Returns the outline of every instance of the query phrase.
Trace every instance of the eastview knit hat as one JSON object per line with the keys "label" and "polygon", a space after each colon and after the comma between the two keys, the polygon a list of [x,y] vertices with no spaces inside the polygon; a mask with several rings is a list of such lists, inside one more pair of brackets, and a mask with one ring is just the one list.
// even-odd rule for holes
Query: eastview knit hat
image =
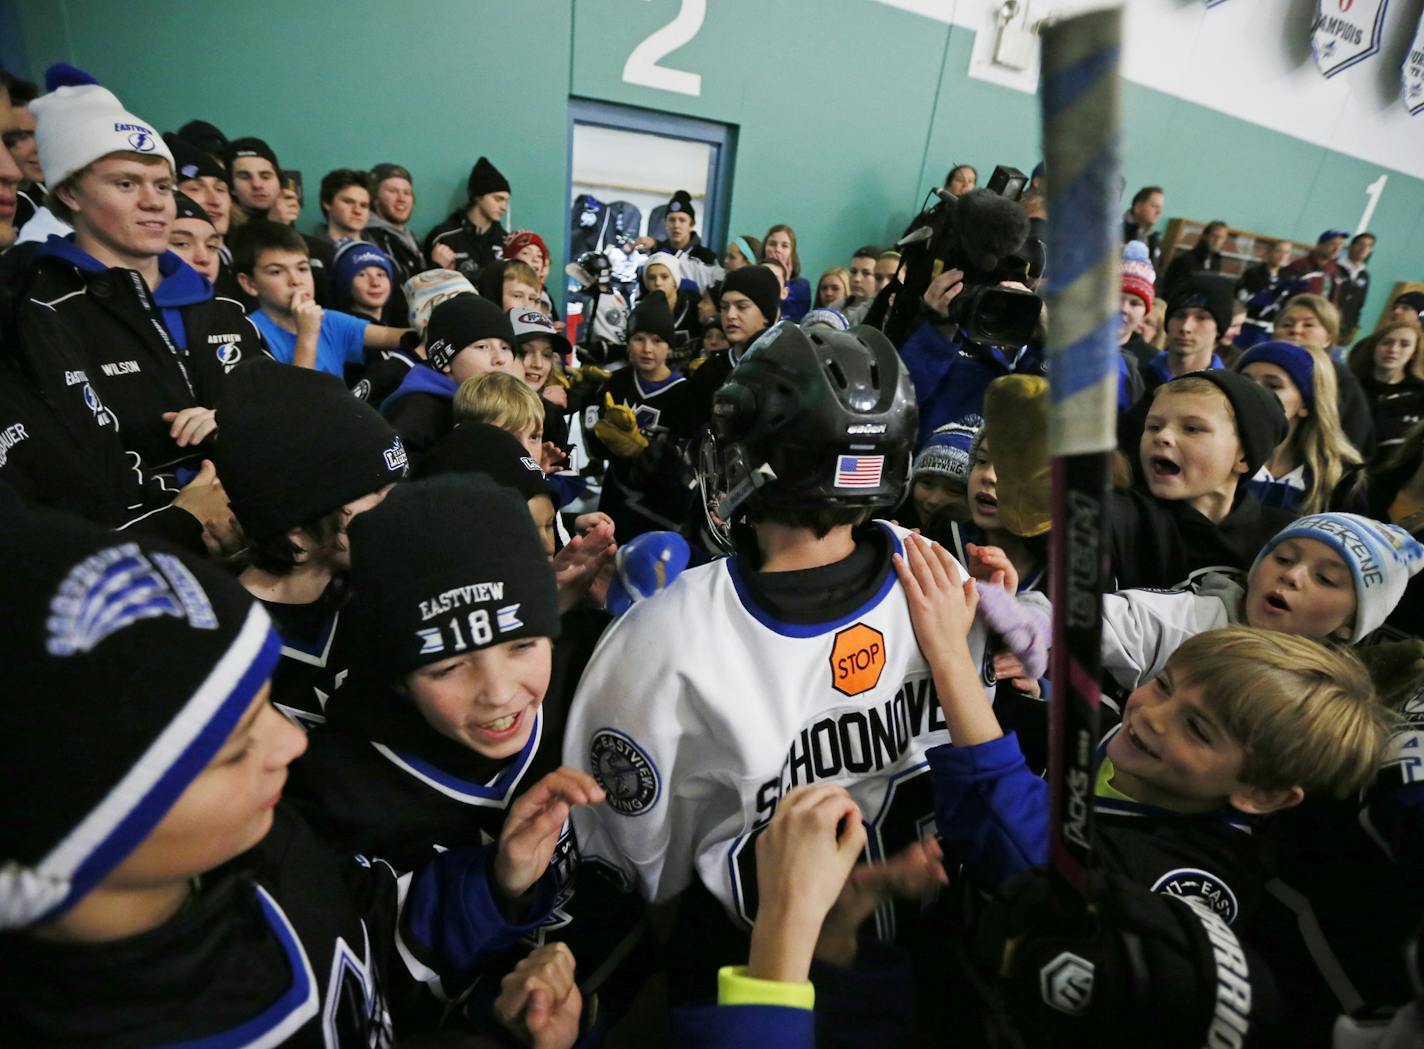
{"label": "eastview knit hat", "polygon": [[174,158],[167,144],[152,126],[126,110],[111,92],[96,84],[62,87],[31,102],[29,107],[36,119],[35,138],[47,185],[55,187],[86,166],[111,153],[126,152],[162,158],[173,168]]}
{"label": "eastview knit hat", "polygon": [[347,608],[356,638],[381,639],[379,644],[361,645],[366,668],[388,683],[419,667],[464,653],[527,637],[558,637],[559,621],[554,573],[522,497],[481,475],[453,474],[414,481],[397,487],[379,506],[356,517],[350,525],[352,599]]}

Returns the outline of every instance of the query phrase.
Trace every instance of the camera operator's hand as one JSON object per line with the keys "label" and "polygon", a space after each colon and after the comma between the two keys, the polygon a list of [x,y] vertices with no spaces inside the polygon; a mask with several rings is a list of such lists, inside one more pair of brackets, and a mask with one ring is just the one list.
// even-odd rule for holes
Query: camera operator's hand
{"label": "camera operator's hand", "polygon": [[930,283],[923,296],[923,303],[942,319],[947,320],[950,303],[958,296],[963,289],[964,271],[957,269],[949,269],[942,273]]}
{"label": "camera operator's hand", "polygon": [[[1001,281],[998,286],[1005,289],[1023,292],[1033,294],[1033,290],[1024,283],[1019,281]],[[1047,322],[1047,307],[1045,302],[1041,307],[1039,319],[1039,325],[1046,330]]]}

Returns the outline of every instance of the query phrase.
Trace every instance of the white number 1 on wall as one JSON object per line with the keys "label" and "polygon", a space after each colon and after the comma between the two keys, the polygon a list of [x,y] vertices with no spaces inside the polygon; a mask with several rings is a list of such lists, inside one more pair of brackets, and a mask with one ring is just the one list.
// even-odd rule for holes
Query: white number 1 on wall
{"label": "white number 1 on wall", "polygon": [[706,12],[706,0],[681,0],[681,6],[673,20],[654,32],[636,46],[627,59],[622,74],[622,80],[627,83],[700,97],[701,75],[658,65],[659,60],[691,41],[702,27]]}
{"label": "white number 1 on wall", "polygon": [[1365,188],[1367,203],[1355,231],[1356,235],[1366,231],[1369,227],[1378,204],[1388,180],[1388,174],[1381,174],[1376,180]]}

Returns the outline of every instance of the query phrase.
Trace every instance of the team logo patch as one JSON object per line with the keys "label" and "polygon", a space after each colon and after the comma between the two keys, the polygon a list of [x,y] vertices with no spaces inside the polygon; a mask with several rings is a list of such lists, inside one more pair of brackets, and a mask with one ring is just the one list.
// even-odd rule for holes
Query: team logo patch
{"label": "team logo patch", "polygon": [[136,544],[127,543],[100,551],[74,566],[51,598],[46,649],[51,655],[65,657],[88,652],[112,634],[142,620],[167,616],[187,620],[194,629],[213,630],[219,623],[204,590],[182,562],[172,555],[160,553],[145,555]]}
{"label": "team logo patch", "polygon": [[834,481],[834,488],[872,488],[880,485],[884,462],[884,455],[857,456],[853,455],[838,455]]}
{"label": "team logo patch", "polygon": [[383,455],[386,466],[391,472],[398,472],[403,475],[408,471],[408,456],[401,439],[397,436],[390,448],[384,450]]}
{"label": "team logo patch", "polygon": [[543,472],[538,462],[530,456],[523,456],[520,460],[526,469],[532,472]]}
{"label": "team logo patch", "polygon": [[156,147],[152,135],[144,131],[135,131],[128,135],[128,143],[133,150],[139,152],[150,152],[154,151]]}
{"label": "team logo patch", "polygon": [[878,683],[886,664],[886,654],[884,638],[881,632],[862,623],[858,623],[836,633],[830,660],[833,687],[844,695],[853,696],[872,690]]}
{"label": "team logo patch", "polygon": [[1065,950],[1056,956],[1040,970],[1040,989],[1042,1001],[1052,1008],[1069,1015],[1079,1015],[1090,1005],[1094,979],[1094,966],[1092,962]]}
{"label": "team logo patch", "polygon": [[590,767],[595,778],[606,792],[608,807],[624,816],[638,816],[650,810],[660,796],[660,780],[653,762],[630,737],[611,728],[596,732],[590,743]]}
{"label": "team logo patch", "polygon": [[1178,897],[1188,901],[1198,901],[1227,923],[1233,922],[1238,912],[1237,900],[1229,886],[1215,875],[1207,871],[1194,868],[1179,868],[1164,874],[1151,887],[1151,891]]}
{"label": "team logo patch", "polygon": [[219,362],[224,365],[225,371],[229,371],[241,361],[242,355],[241,347],[237,342],[219,344],[215,352]]}

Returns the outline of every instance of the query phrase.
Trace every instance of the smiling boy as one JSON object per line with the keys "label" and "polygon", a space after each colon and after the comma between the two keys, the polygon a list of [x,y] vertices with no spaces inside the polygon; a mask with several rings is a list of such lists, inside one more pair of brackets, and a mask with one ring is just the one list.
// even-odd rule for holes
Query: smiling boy
{"label": "smiling boy", "polygon": [[[1266,878],[1249,836],[1250,820],[1296,806],[1307,796],[1347,796],[1372,779],[1384,750],[1386,717],[1363,665],[1304,637],[1233,626],[1195,636],[1177,648],[1157,675],[1130,693],[1119,727],[1101,743],[1095,799],[1099,861],[1107,871],[1123,874],[1153,891],[1197,898],[1228,923],[1252,910]],[[935,819],[948,858],[960,860],[973,880],[993,885],[1048,860],[1048,784],[1028,770],[1014,734],[1005,735],[979,682],[977,662],[970,658],[964,638],[973,621],[974,590],[946,552],[916,537],[896,563],[918,639],[932,670],[952,742],[928,751],[935,798]]]}
{"label": "smiling boy", "polygon": [[227,371],[262,354],[262,341],[237,302],[215,296],[211,285],[168,247],[176,216],[173,158],[153,127],[130,113],[104,88],[90,84],[58,89],[35,101],[39,155],[51,180],[48,203],[53,213],[73,226],[72,236],[52,236],[36,248],[34,269],[20,306],[20,343],[54,399],[67,399],[69,387],[87,381],[118,422],[122,442],[155,472],[167,474],[199,465],[203,454],[197,449],[214,431],[212,407]]}
{"label": "smiling boy", "polygon": [[[48,695],[44,711],[10,711],[0,733],[0,760],[34,789],[10,795],[2,818],[9,831],[0,852],[0,1000],[11,1039],[24,1046],[183,1043],[350,1046],[390,1044],[410,1031],[422,1009],[439,1010],[429,987],[445,976],[457,991],[473,981],[485,960],[543,921],[557,889],[547,867],[570,806],[600,801],[602,794],[587,775],[557,772],[519,798],[498,846],[450,850],[400,884],[388,864],[331,851],[281,799],[289,765],[306,748],[305,736],[268,703],[268,680],[280,646],[265,614],[224,571],[53,514],[12,521],[0,541],[0,606],[7,624],[0,652],[18,687]],[[77,723],[92,729],[59,745]]]}

